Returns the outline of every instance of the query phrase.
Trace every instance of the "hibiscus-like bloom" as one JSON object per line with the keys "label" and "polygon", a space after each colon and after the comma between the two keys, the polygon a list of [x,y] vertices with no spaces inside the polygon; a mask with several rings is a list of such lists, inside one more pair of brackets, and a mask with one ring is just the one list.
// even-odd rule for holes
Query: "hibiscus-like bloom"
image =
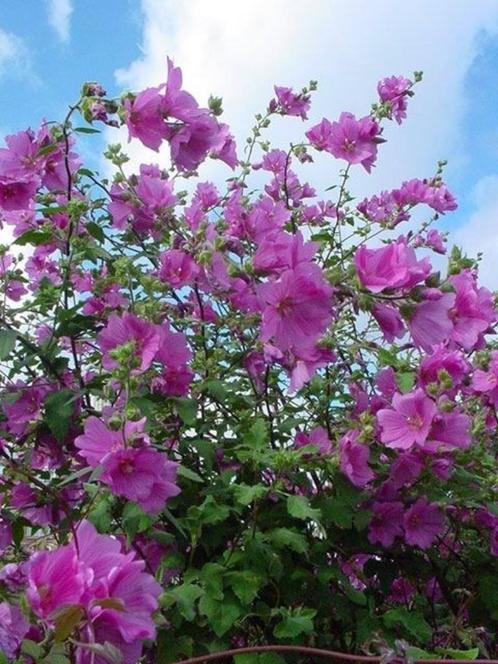
{"label": "hibiscus-like bloom", "polygon": [[300,232],[292,235],[283,231],[277,231],[264,237],[262,241],[259,245],[253,257],[253,264],[256,269],[261,271],[279,273],[287,269],[292,269],[303,263],[309,263],[313,258],[318,248],[318,244],[314,242],[304,242],[304,238]]}
{"label": "hibiscus-like bloom", "polygon": [[7,657],[9,661],[14,660],[19,649],[22,640],[28,631],[29,625],[19,608],[6,602],[0,602],[0,653]]}
{"label": "hibiscus-like bloom", "polygon": [[122,653],[124,664],[135,664],[140,657],[143,640],[155,638],[155,626],[152,616],[158,605],[157,599],[162,589],[152,576],[144,571],[145,563],[135,559],[135,553],[123,553],[119,541],[107,535],[100,535],[89,522],[83,521],[76,530],[77,544],[73,542],[54,551],[35,553],[28,563],[28,585],[27,597],[35,614],[53,624],[53,618],[69,607],[81,607],[80,620],[73,629],[78,632],[78,640],[86,645],[78,646],[77,659],[79,664],[99,663],[103,664],[106,660],[92,653],[92,644],[110,643]]}
{"label": "hibiscus-like bloom", "polygon": [[359,247],[355,254],[355,266],[362,285],[373,293],[378,293],[386,289],[409,289],[426,279],[432,269],[428,258],[417,261],[414,249],[408,246],[405,240],[401,239],[378,249],[370,249],[363,245]]}
{"label": "hibiscus-like bloom", "polygon": [[403,506],[401,502],[394,501],[392,502],[374,502],[371,508],[372,512],[371,520],[369,525],[368,538],[372,544],[379,543],[386,548],[391,547],[395,539],[403,534]]}
{"label": "hibiscus-like bloom", "polygon": [[369,115],[358,120],[350,113],[342,112],[338,121],[332,123],[324,119],[305,134],[315,148],[329,151],[334,157],[344,159],[350,164],[356,164],[361,163],[369,173],[377,155],[377,145],[384,141],[380,137],[380,127]]}
{"label": "hibiscus-like bloom", "polygon": [[12,543],[12,530],[9,522],[4,519],[0,517],[0,556],[4,552],[7,547]]}
{"label": "hibiscus-like bloom", "polygon": [[363,488],[376,476],[368,465],[370,454],[369,448],[364,444],[358,442],[359,432],[355,430],[349,432],[341,439],[339,448],[340,456],[340,469],[356,487]]}
{"label": "hibiscus-like bloom", "polygon": [[190,255],[178,249],[170,249],[160,254],[161,266],[159,272],[159,278],[166,283],[174,287],[181,287],[192,283],[198,275],[200,271],[199,267]]}
{"label": "hibiscus-like bloom", "polygon": [[455,300],[455,295],[451,293],[447,293],[443,294],[439,292],[437,298],[433,299],[428,299],[417,304],[413,313],[407,322],[414,344],[420,347],[427,352],[431,352],[434,346],[442,343],[446,341],[450,338],[453,328],[453,323],[450,316],[450,312]]}
{"label": "hibiscus-like bloom", "polygon": [[437,536],[441,534],[444,524],[444,518],[437,505],[433,503],[429,503],[425,496],[417,500],[415,504],[406,511],[403,521],[406,542],[411,545],[426,549],[432,545]]}
{"label": "hibiscus-like bloom", "polygon": [[279,86],[274,86],[276,97],[277,98],[270,101],[270,110],[275,111],[275,110],[283,115],[294,116],[300,116],[303,120],[308,118],[306,114],[310,107],[310,102],[309,95],[304,95],[301,93],[295,93],[291,88]]}
{"label": "hibiscus-like bloom", "polygon": [[333,289],[324,279],[323,274],[319,267],[313,264],[301,264],[295,269],[285,271],[278,281],[264,283],[259,286],[258,293],[263,311],[262,317],[261,338],[264,341],[274,340],[275,345],[282,350],[286,350],[293,346],[309,345],[323,333],[332,319],[331,300]]}
{"label": "hibiscus-like bloom", "polygon": [[446,449],[456,448],[465,449],[471,445],[471,437],[470,433],[471,427],[471,420],[467,415],[454,411],[447,413],[440,413],[434,418],[429,435],[429,449],[433,448],[437,449],[441,448]]}
{"label": "hibiscus-like bloom", "polygon": [[456,292],[454,304],[450,311],[450,315],[454,326],[451,337],[456,342],[466,350],[474,348],[480,337],[496,319],[496,315],[492,293],[486,288],[477,286],[476,278],[468,269],[449,278]]}
{"label": "hibiscus-like bloom", "polygon": [[420,388],[407,394],[398,393],[394,395],[392,404],[393,408],[380,409],[377,414],[377,419],[381,429],[381,441],[389,447],[408,450],[414,445],[423,445],[427,439],[432,422],[437,411],[437,407],[433,400],[426,396],[425,392]]}
{"label": "hibiscus-like bloom", "polygon": [[372,309],[372,314],[376,320],[386,340],[390,343],[394,342],[394,338],[400,338],[404,336],[406,329],[399,313],[398,309],[393,306],[382,303],[376,303]]}
{"label": "hibiscus-like bloom", "polygon": [[102,463],[104,469],[100,479],[108,484],[112,492],[135,502],[140,506],[143,511],[152,514],[156,514],[162,509],[169,498],[178,494],[181,490],[175,483],[178,464],[168,459],[166,455],[149,448],[128,448],[119,450],[105,457]]}
{"label": "hibiscus-like bloom", "polygon": [[35,614],[44,619],[52,619],[59,609],[79,603],[85,587],[85,576],[78,559],[76,551],[73,545],[66,545],[54,551],[44,551],[36,553],[31,557],[29,567],[29,586],[27,592],[28,599]]}
{"label": "hibiscus-like bloom", "polygon": [[294,443],[297,448],[313,445],[316,447],[319,454],[329,454],[333,448],[326,429],[322,427],[316,427],[307,434],[303,432],[299,432],[296,434]]}
{"label": "hibiscus-like bloom", "polygon": [[393,76],[382,79],[377,85],[377,89],[381,102],[387,105],[389,109],[388,114],[388,118],[394,118],[398,124],[401,124],[402,120],[406,118],[407,100],[408,94],[412,84],[410,80],[402,76]]}
{"label": "hibiscus-like bloom", "polygon": [[498,406],[498,352],[494,350],[491,354],[491,360],[489,366],[488,371],[477,369],[475,370],[472,382],[472,386],[475,391],[481,394],[485,394],[494,406]]}
{"label": "hibiscus-like bloom", "polygon": [[125,122],[128,128],[129,138],[137,138],[146,146],[157,151],[165,137],[166,127],[161,111],[162,96],[160,87],[146,88],[133,99],[126,98],[123,103],[125,114]]}
{"label": "hibiscus-like bloom", "polygon": [[130,313],[126,313],[121,316],[115,315],[110,316],[106,327],[96,337],[103,354],[102,363],[105,369],[112,370],[119,366],[117,361],[111,357],[111,352],[121,347],[129,345],[134,364],[133,371],[144,371],[149,368],[159,347],[160,339],[159,333],[156,327]]}

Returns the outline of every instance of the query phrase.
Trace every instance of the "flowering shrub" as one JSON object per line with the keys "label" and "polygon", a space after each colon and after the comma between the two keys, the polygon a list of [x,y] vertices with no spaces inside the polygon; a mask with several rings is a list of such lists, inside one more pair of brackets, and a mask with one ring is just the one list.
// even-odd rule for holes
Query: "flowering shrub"
{"label": "flowering shrub", "polygon": [[[439,216],[457,208],[439,165],[435,174],[360,201],[348,190],[351,168],[372,170],[381,155],[385,123],[403,123],[419,72],[410,80],[395,75],[378,83],[378,100],[363,118],[347,113],[303,128],[301,143],[273,150],[262,134],[271,122],[307,122],[315,82],[298,92],[279,86],[265,113],[258,116],[244,151],[238,150],[227,126],[219,121],[222,100],[213,97],[205,109],[182,86],[181,71],[168,61],[167,83],[115,100],[100,85],[88,83],[62,123],[51,123],[7,137],[0,154],[0,221],[14,237],[0,252],[1,323],[0,520],[0,661],[94,664],[174,661],[229,647],[278,643],[386,654],[401,648],[416,657],[432,654],[469,659],[497,655],[498,504],[497,465],[498,347],[493,336],[498,317],[493,294],[478,284],[478,264],[455,247],[447,253],[445,236],[435,226]],[[114,176],[103,179],[78,156],[78,136],[125,124],[130,138],[151,149],[149,162],[130,175],[122,145],[110,145],[105,153]],[[339,182],[320,194],[305,181],[320,150],[343,165]],[[199,179],[196,169],[209,157],[226,162],[228,177],[224,190]],[[277,664],[285,660],[275,653],[236,657],[238,663]],[[172,167],[161,168],[153,151],[168,144]],[[261,192],[252,188],[251,179],[263,182]]]}

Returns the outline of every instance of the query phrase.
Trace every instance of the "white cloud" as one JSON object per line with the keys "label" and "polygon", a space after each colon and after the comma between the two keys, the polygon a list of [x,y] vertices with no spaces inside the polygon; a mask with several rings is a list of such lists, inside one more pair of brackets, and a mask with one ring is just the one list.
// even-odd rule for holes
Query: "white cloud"
{"label": "white cloud", "polygon": [[[342,109],[361,114],[368,113],[378,79],[391,74],[410,74],[415,70],[424,70],[424,79],[410,103],[408,121],[400,128],[391,123],[384,132],[388,142],[380,148],[378,165],[371,176],[363,175],[360,168],[355,170],[354,191],[364,196],[384,188],[397,186],[404,178],[430,176],[438,159],[447,157],[450,161],[447,177],[466,162],[459,139],[466,102],[464,91],[465,76],[478,52],[480,34],[498,32],[498,4],[493,0],[475,0],[471,3],[451,0],[420,0],[415,3],[401,3],[397,0],[351,0],[346,3],[341,0],[250,0],[141,0],[143,20],[142,55],[115,74],[121,87],[136,90],[165,80],[167,54],[184,70],[184,86],[204,104],[210,93],[224,96],[224,120],[230,124],[241,147],[250,127],[254,114],[264,109],[271,95],[273,83],[300,87],[311,78],[319,80],[310,118],[317,121],[323,116],[334,118]],[[487,280],[491,277],[492,265],[498,264],[498,233],[491,234],[497,241],[487,239],[498,215],[498,181],[493,180],[494,204],[485,203],[464,228],[455,232],[454,239],[464,241],[469,251],[479,250],[485,241],[489,257],[482,270]],[[270,132],[276,143],[301,137],[303,128],[297,119],[278,120]],[[321,159],[310,179],[317,185],[325,187],[334,182],[338,162]],[[166,163],[166,154],[156,155],[133,140],[128,149],[134,166],[141,161]],[[209,167],[206,174],[216,178],[215,167]],[[119,140],[112,130],[107,137],[112,142]],[[126,133],[119,136],[125,143]]]}
{"label": "white cloud", "polygon": [[23,40],[18,36],[12,33],[6,31],[0,28],[0,76],[7,75],[13,73],[20,75],[29,73],[30,69],[30,58],[28,50]]}
{"label": "white cloud", "polygon": [[73,10],[72,0],[48,0],[48,21],[50,25],[55,31],[61,42],[67,43],[70,39],[70,21]]}
{"label": "white cloud", "polygon": [[483,257],[480,266],[480,281],[483,285],[493,289],[498,289],[498,174],[485,177],[478,181],[473,191],[476,208],[475,212],[471,215],[466,223],[451,234],[452,241],[463,248],[466,254],[474,258],[481,252]]}

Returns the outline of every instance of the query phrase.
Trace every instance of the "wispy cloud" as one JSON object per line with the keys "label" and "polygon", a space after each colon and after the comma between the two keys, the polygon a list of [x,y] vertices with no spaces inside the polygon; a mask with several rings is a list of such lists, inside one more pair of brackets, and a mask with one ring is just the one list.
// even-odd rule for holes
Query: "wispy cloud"
{"label": "wispy cloud", "polygon": [[70,21],[73,10],[73,5],[72,0],[48,0],[48,21],[50,25],[55,31],[61,42],[66,43],[70,41],[70,35],[71,23]]}
{"label": "wispy cloud", "polygon": [[[378,166],[370,177],[358,171],[352,183],[354,191],[367,195],[385,188],[397,187],[404,178],[431,176],[439,158],[449,158],[448,178],[465,164],[467,158],[461,138],[467,103],[465,88],[466,76],[480,49],[482,32],[498,35],[498,5],[495,0],[476,0],[471,3],[456,3],[452,0],[420,0],[416,3],[401,3],[397,0],[381,0],[373,4],[360,0],[311,0],[305,3],[292,0],[168,0],[141,0],[143,27],[141,56],[115,73],[117,81],[123,88],[138,89],[164,81],[166,74],[166,53],[183,69],[185,87],[204,103],[210,93],[224,96],[225,120],[231,126],[242,146],[254,114],[264,109],[272,93],[274,83],[299,87],[311,78],[319,80],[319,88],[314,97],[311,119],[334,118],[342,110],[366,114],[375,95],[376,81],[392,73],[409,75],[415,70],[424,70],[424,79],[410,103],[409,116],[402,128],[390,124],[386,132],[387,142],[379,152]],[[498,237],[498,177],[488,182],[488,198],[475,207],[479,210],[459,232],[452,233],[452,241],[465,241],[469,251],[478,251],[484,243],[491,255],[483,267],[483,277],[497,285],[498,239],[492,248],[489,239]],[[269,130],[274,142],[299,139],[303,131],[300,121],[282,120]],[[166,163],[167,153],[157,155],[133,141],[128,148],[133,168],[141,161]],[[325,187],[333,183],[335,163],[325,157],[318,162],[313,177],[314,184]],[[110,143],[119,139],[111,130],[108,135]],[[215,166],[211,166],[207,175],[216,178]],[[126,140],[125,131],[119,138]]]}
{"label": "wispy cloud", "polygon": [[10,32],[8,32],[0,28],[0,76],[9,75],[13,74],[31,76],[31,60],[28,48],[22,38]]}

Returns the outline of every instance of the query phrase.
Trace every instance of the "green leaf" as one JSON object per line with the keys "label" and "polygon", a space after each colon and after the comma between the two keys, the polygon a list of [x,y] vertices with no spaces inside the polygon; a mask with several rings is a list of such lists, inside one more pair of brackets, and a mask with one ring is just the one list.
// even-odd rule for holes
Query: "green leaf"
{"label": "green leaf", "polygon": [[395,354],[383,348],[379,348],[377,352],[379,360],[381,366],[389,366],[396,367],[398,363],[398,360]]}
{"label": "green leaf", "polygon": [[3,651],[0,651],[0,664],[9,664],[6,656]]}
{"label": "green leaf", "polygon": [[461,650],[449,648],[437,648],[438,653],[446,656],[451,659],[472,660],[476,659],[479,655],[479,648],[476,647],[468,650]]}
{"label": "green leaf", "polygon": [[243,605],[250,605],[257,595],[259,590],[263,583],[263,579],[252,572],[248,570],[231,572],[226,575],[227,582],[231,587],[235,595],[236,595]]}
{"label": "green leaf", "polygon": [[317,521],[319,521],[321,517],[321,513],[319,509],[315,509],[310,506],[309,501],[306,497],[297,495],[292,495],[287,497],[287,509],[289,514],[294,517],[302,520],[311,519]]}
{"label": "green leaf", "polygon": [[56,642],[61,642],[65,640],[70,636],[85,614],[84,608],[80,605],[71,605],[64,608],[57,616],[55,623],[54,638]]}
{"label": "green leaf", "polygon": [[314,629],[313,620],[317,612],[313,609],[303,607],[299,607],[294,609],[278,609],[277,611],[282,617],[281,621],[277,624],[273,631],[276,638],[281,639],[294,638],[302,634],[308,634],[312,633]]}
{"label": "green leaf", "polygon": [[415,378],[416,376],[414,372],[397,372],[395,377],[397,385],[399,389],[402,393],[406,393],[410,391],[413,387],[415,383]]}
{"label": "green leaf", "polygon": [[100,242],[103,243],[105,242],[105,236],[104,232],[100,226],[96,223],[92,221],[86,224],[86,228],[91,235]]}
{"label": "green leaf", "polygon": [[184,398],[179,398],[175,400],[176,408],[179,415],[182,420],[186,425],[190,426],[195,424],[197,415],[197,404],[196,400],[192,399]]}
{"label": "green leaf", "polygon": [[53,239],[54,235],[52,231],[46,230],[33,230],[28,231],[24,233],[15,240],[14,244],[23,246],[29,244],[37,246],[48,243]]}
{"label": "green leaf", "polygon": [[224,521],[230,516],[230,510],[226,505],[218,504],[212,496],[208,496],[199,507],[201,514],[201,521],[206,524],[211,524],[213,525]]}
{"label": "green leaf", "polygon": [[419,641],[425,643],[431,638],[432,630],[421,613],[416,611],[411,611],[403,607],[399,607],[388,610],[383,616],[383,620],[386,627],[391,628],[401,625],[414,637]]}
{"label": "green leaf", "polygon": [[262,418],[257,418],[256,420],[244,437],[244,442],[248,445],[252,447],[261,447],[265,445],[268,439],[268,436],[266,423]]}
{"label": "green leaf", "polygon": [[71,390],[63,389],[56,392],[51,393],[45,398],[44,405],[45,409],[44,420],[47,425],[58,442],[64,441],[70,429],[72,423],[74,410],[74,401],[78,398]]}
{"label": "green leaf", "polygon": [[234,657],[234,664],[285,664],[285,660],[278,653],[271,652],[267,653],[251,654],[253,653],[236,655]]}
{"label": "green leaf", "polygon": [[123,528],[130,541],[134,538],[136,534],[143,532],[151,526],[153,522],[152,518],[143,512],[136,503],[129,502],[124,506],[122,518]]}
{"label": "green leaf", "polygon": [[36,662],[40,660],[43,654],[43,648],[36,642],[29,639],[24,639],[21,644],[21,652],[33,658]]}
{"label": "green leaf", "polygon": [[238,484],[233,487],[234,494],[237,502],[244,506],[250,505],[254,501],[264,496],[268,492],[268,488],[261,484],[251,486],[244,484]]}
{"label": "green leaf", "polygon": [[92,134],[101,133],[101,131],[97,129],[90,127],[78,127],[74,128],[75,133],[76,132],[86,134]]}
{"label": "green leaf", "polygon": [[190,469],[184,466],[179,465],[177,471],[177,475],[186,479],[203,484],[204,480],[199,475]]}
{"label": "green leaf", "polygon": [[190,622],[194,620],[196,614],[195,609],[195,602],[204,594],[204,590],[198,585],[186,583],[188,584],[183,584],[172,589],[169,594],[173,596],[176,601],[179,612],[186,620]]}
{"label": "green leaf", "polygon": [[16,343],[17,335],[16,330],[4,329],[0,331],[0,360],[6,359],[14,349]]}
{"label": "green leaf", "polygon": [[225,597],[222,601],[218,601],[206,594],[201,599],[199,603],[199,610],[201,614],[206,616],[210,625],[217,636],[221,637],[231,628],[234,623],[242,614],[242,608],[236,603],[235,598],[231,601],[229,598]]}
{"label": "green leaf", "polygon": [[436,655],[420,648],[413,646],[408,646],[406,655],[410,658],[418,660],[429,659],[434,659]]}
{"label": "green leaf", "polygon": [[288,548],[300,554],[305,554],[308,550],[308,543],[305,536],[296,530],[284,528],[277,528],[265,533],[271,543],[278,549]]}

